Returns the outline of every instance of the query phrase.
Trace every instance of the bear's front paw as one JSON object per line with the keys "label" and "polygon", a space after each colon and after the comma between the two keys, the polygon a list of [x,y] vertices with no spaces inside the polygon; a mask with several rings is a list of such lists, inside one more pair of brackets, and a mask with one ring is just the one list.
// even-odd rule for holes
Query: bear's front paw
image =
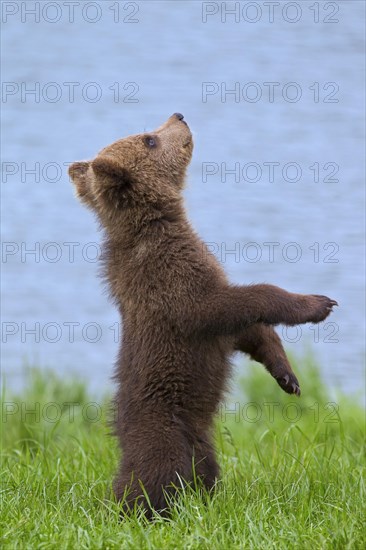
{"label": "bear's front paw", "polygon": [[299,385],[299,383],[294,373],[290,372],[286,372],[286,374],[280,376],[276,376],[276,378],[275,378],[277,382],[284,391],[289,394],[294,394],[298,396],[302,395],[301,394],[301,391]]}
{"label": "bear's front paw", "polygon": [[326,296],[318,295],[311,295],[306,297],[307,299],[307,310],[308,308],[307,322],[319,323],[327,318],[329,314],[333,311],[333,307],[339,305],[336,301],[331,299]]}

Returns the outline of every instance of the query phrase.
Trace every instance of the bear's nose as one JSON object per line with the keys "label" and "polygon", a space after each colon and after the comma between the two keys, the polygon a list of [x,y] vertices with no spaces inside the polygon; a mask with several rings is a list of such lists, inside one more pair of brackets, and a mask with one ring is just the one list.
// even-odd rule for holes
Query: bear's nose
{"label": "bear's nose", "polygon": [[183,115],[180,113],[174,113],[173,116],[175,116],[178,120],[182,120],[184,119],[184,115]]}

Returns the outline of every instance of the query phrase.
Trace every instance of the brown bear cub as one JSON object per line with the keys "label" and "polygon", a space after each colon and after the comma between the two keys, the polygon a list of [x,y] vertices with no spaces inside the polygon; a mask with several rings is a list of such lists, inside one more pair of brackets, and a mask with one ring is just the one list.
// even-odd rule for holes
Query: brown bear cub
{"label": "brown bear cub", "polygon": [[182,195],[186,171],[192,156],[193,144],[191,132],[182,115],[177,112],[155,131],[131,136],[120,140],[103,149],[93,161],[72,163],[69,171],[79,198],[96,213],[105,231],[104,256],[105,274],[111,293],[123,320],[123,338],[117,362],[116,378],[118,385],[116,400],[118,415],[116,430],[124,454],[114,486],[117,499],[125,498],[127,510],[137,502],[141,503],[150,517],[153,510],[163,511],[167,506],[168,494],[183,483],[199,477],[206,488],[212,488],[218,475],[212,436],[213,419],[230,374],[229,356],[237,349],[263,364],[285,392],[300,395],[299,383],[290,366],[280,340],[272,326],[280,324],[318,323],[327,318],[336,302],[325,296],[296,294],[265,284],[238,286],[229,283],[221,266],[193,230],[186,217]]}

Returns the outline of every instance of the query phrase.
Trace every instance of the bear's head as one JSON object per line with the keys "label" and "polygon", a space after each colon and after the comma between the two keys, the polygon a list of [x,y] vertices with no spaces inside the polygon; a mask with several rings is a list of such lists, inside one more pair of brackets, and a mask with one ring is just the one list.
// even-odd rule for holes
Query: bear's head
{"label": "bear's head", "polygon": [[96,212],[103,225],[109,226],[126,213],[149,212],[151,219],[162,217],[180,197],[184,182],[186,171],[192,156],[193,146],[192,134],[182,115],[176,112],[161,126],[156,131],[131,136],[117,141],[103,149],[94,160],[85,162],[75,162],[69,168],[69,174],[75,186],[77,194],[81,201]]}

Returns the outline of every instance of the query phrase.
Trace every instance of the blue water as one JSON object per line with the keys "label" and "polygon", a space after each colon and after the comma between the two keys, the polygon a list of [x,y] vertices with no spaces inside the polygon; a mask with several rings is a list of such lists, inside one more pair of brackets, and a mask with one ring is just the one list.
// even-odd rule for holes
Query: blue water
{"label": "blue water", "polygon": [[[35,364],[65,373],[75,371],[97,389],[107,387],[118,345],[118,316],[103,290],[96,260],[100,238],[93,215],[76,202],[65,165],[75,160],[92,158],[99,149],[118,138],[158,126],[174,112],[183,112],[195,136],[195,149],[185,194],[190,220],[222,261],[233,282],[270,282],[297,292],[327,294],[341,304],[328,323],[317,328],[306,326],[283,333],[287,349],[301,356],[311,349],[331,387],[341,385],[349,392],[363,388],[364,338],[364,125],[364,2],[298,2],[294,8],[283,2],[270,23],[268,10],[260,3],[240,2],[240,13],[225,16],[221,3],[150,1],[120,3],[118,16],[116,2],[95,2],[85,10],[85,1],[75,8],[73,24],[64,2],[42,13],[46,3],[40,2],[39,23],[17,3],[18,13],[3,16],[3,123],[2,227],[3,231],[2,370],[10,386],[20,384],[23,364]],[[25,2],[28,10],[36,3]]]}

